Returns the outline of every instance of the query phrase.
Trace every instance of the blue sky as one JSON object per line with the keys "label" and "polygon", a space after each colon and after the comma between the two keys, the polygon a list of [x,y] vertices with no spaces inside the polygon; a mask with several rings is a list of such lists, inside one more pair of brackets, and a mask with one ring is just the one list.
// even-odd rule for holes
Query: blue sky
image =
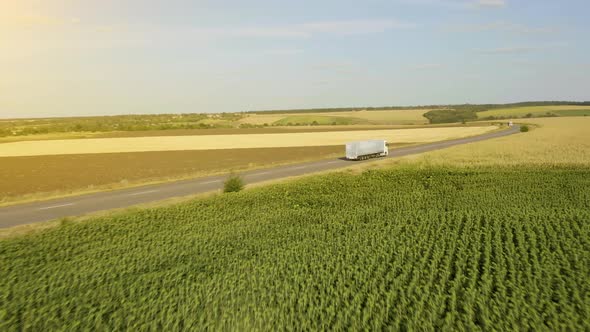
{"label": "blue sky", "polygon": [[587,18],[590,7],[589,1],[471,0],[309,1],[197,1],[175,0],[164,1],[64,0],[21,0],[0,5],[0,113],[0,117],[74,116],[105,114],[192,112],[231,112],[266,109],[466,103],[497,103],[533,100],[590,100],[590,24]]}

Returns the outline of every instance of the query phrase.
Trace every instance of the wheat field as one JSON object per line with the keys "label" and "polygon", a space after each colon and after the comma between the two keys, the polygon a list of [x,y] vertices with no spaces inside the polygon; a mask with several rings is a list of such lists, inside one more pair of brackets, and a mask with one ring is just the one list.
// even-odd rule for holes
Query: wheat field
{"label": "wheat field", "polygon": [[265,123],[270,124],[279,121],[284,118],[301,116],[306,117],[334,117],[353,118],[366,121],[373,124],[424,124],[428,123],[427,119],[422,115],[428,110],[396,110],[372,111],[368,110],[358,111],[333,112],[319,113],[296,113],[274,114],[251,114],[238,121],[242,123],[261,125]]}
{"label": "wheat field", "polygon": [[564,114],[565,115],[569,115],[577,113],[582,116],[590,110],[590,106],[572,105],[552,105],[550,106],[542,106],[520,107],[497,109],[480,112],[478,114],[478,118],[485,118],[490,116],[499,117],[522,117],[530,113],[534,116],[542,115],[548,113],[554,113],[558,115]]}
{"label": "wheat field", "polygon": [[478,127],[447,127],[394,130],[339,131],[329,132],[318,132],[271,134],[232,135],[182,136],[155,137],[112,138],[40,141],[28,141],[0,144],[0,157],[8,157],[75,154],[110,153],[157,151],[176,151],[226,149],[289,147],[342,145],[349,141],[372,139],[383,139],[393,143],[424,143],[458,138],[482,134],[498,128],[494,126],[482,126]]}
{"label": "wheat field", "polygon": [[532,131],[495,139],[457,146],[442,150],[429,152],[421,155],[404,157],[404,161],[428,163],[438,165],[458,165],[472,167],[487,165],[521,165],[525,164],[550,166],[555,165],[571,165],[586,166],[590,165],[590,117],[560,117],[558,118],[548,118],[526,119],[526,123],[536,126]]}

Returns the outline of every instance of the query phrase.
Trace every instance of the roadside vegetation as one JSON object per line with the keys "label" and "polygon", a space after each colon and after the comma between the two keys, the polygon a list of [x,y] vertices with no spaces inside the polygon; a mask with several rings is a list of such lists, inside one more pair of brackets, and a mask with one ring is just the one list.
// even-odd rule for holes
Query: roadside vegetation
{"label": "roadside vegetation", "polygon": [[224,193],[237,192],[242,191],[245,185],[243,180],[239,175],[235,174],[230,174],[230,176],[225,180],[224,185],[223,191]]}

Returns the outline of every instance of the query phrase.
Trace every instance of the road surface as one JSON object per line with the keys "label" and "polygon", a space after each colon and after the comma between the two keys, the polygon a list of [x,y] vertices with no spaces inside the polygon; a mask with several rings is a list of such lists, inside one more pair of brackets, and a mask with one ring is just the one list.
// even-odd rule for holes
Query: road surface
{"label": "road surface", "polygon": [[[218,190],[222,187],[226,175],[221,175],[182,181],[137,187],[128,189],[96,193],[32,203],[23,204],[0,208],[0,229],[20,225],[52,220],[70,216],[77,216],[100,211],[129,207],[134,205]],[[371,159],[364,161],[349,161],[341,159],[336,159],[302,163],[240,173],[245,182],[249,184],[322,171],[336,169],[366,162],[374,162],[380,159]],[[387,158],[393,158],[446,148],[451,146],[475,142],[509,135],[519,132],[519,126],[514,126],[506,130],[494,132],[478,136],[425,144],[391,150]]]}

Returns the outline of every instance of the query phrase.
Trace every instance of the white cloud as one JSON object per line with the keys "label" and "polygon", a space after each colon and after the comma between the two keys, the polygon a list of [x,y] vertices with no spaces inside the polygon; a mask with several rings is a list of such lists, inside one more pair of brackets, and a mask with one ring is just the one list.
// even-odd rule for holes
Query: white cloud
{"label": "white cloud", "polygon": [[351,68],[356,66],[352,62],[335,61],[331,62],[319,63],[312,66],[313,69],[322,70],[323,70],[346,69]]}
{"label": "white cloud", "polygon": [[219,28],[200,28],[193,31],[201,36],[213,38],[220,37],[242,37],[265,38],[308,38],[319,35],[360,35],[365,34],[378,33],[393,29],[407,29],[416,26],[413,24],[390,19],[372,19],[370,20],[324,21],[278,26],[262,26]]}
{"label": "white cloud", "polygon": [[503,7],[506,5],[506,1],[504,0],[479,0],[478,3],[479,6],[484,7],[494,7],[496,8]]}
{"label": "white cloud", "polygon": [[331,62],[319,63],[311,66],[311,69],[325,72],[329,72],[343,74],[355,74],[361,71],[361,67],[355,63],[343,61],[335,61]]}
{"label": "white cloud", "polygon": [[490,49],[482,50],[475,50],[477,53],[491,55],[514,54],[528,53],[530,52],[537,51],[542,49],[544,48],[538,47],[521,46],[517,46],[515,47],[506,47]]}
{"label": "white cloud", "polygon": [[541,45],[533,46],[518,46],[504,47],[488,49],[477,49],[473,51],[480,54],[489,55],[494,55],[517,54],[521,54],[534,52],[545,51],[550,51],[561,50],[568,47],[570,45],[566,42],[559,42],[555,43],[549,43]]}
{"label": "white cloud", "polygon": [[432,6],[445,7],[459,9],[464,9],[468,5],[470,1],[462,0],[398,0],[396,1],[403,4],[412,5]]}
{"label": "white cloud", "polygon": [[328,21],[302,24],[301,28],[311,34],[319,33],[348,35],[359,34],[379,33],[391,29],[406,29],[415,27],[415,24],[406,23],[393,20],[387,20],[380,19],[376,20],[361,20],[339,21]]}
{"label": "white cloud", "polygon": [[482,24],[464,25],[459,25],[450,27],[446,30],[453,32],[474,32],[495,31],[515,33],[522,34],[547,34],[554,33],[559,31],[559,29],[555,27],[532,27],[527,25],[521,24],[502,21],[495,22]]}
{"label": "white cloud", "polygon": [[445,67],[445,65],[440,63],[426,63],[424,64],[420,64],[408,67],[410,68],[408,69],[417,70],[433,70],[440,69]]}
{"label": "white cloud", "polygon": [[465,9],[488,8],[500,8],[506,6],[506,0],[397,0],[397,2],[409,5],[417,5],[430,6],[443,7],[451,9]]}
{"label": "white cloud", "polygon": [[264,54],[271,55],[281,56],[282,55],[294,55],[304,53],[304,50],[302,49],[271,49],[263,52]]}

